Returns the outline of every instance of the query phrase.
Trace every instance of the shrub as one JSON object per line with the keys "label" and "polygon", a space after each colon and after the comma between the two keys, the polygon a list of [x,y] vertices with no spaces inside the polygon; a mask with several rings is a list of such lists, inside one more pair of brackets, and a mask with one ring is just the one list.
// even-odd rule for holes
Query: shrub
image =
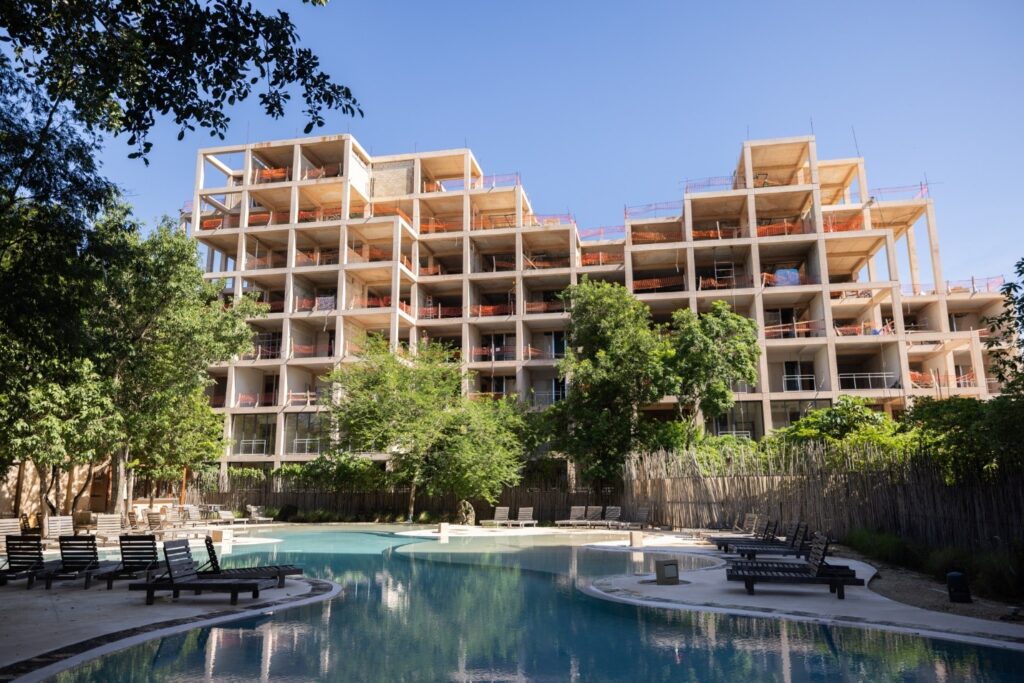
{"label": "shrub", "polygon": [[894,534],[863,529],[857,529],[849,533],[844,540],[845,544],[865,555],[888,563],[915,569],[919,569],[923,566],[926,554],[921,548]]}

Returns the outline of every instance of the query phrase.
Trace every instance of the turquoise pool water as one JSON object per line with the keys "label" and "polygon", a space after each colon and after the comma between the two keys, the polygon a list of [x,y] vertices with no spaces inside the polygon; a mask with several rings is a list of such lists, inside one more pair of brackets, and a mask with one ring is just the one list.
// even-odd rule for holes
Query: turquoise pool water
{"label": "turquoise pool water", "polygon": [[525,537],[500,539],[454,539],[446,545],[379,532],[300,527],[267,531],[267,535],[283,539],[283,544],[237,549],[224,563],[260,561],[304,564],[308,575],[330,578],[344,585],[343,593],[332,601],[280,611],[272,615],[157,639],[90,662],[55,677],[56,681],[582,681],[1018,681],[1024,666],[1024,655],[1000,649],[977,647],[893,633],[695,612],[672,612],[610,603],[580,594],[575,583],[604,575],[650,570],[648,562],[624,553],[563,546],[564,537]]}

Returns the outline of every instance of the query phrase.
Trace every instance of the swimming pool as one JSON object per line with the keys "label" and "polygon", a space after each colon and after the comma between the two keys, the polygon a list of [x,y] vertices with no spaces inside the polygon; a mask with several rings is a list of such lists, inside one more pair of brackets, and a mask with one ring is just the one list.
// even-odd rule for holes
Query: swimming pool
{"label": "swimming pool", "polygon": [[[333,579],[345,587],[339,596],[327,602],[288,609],[274,614],[153,640],[92,661],[58,675],[56,681],[448,681],[734,681],[738,680],[821,681],[1000,681],[1019,680],[1024,658],[1019,652],[965,645],[889,632],[700,612],[666,611],[607,602],[579,593],[576,583],[611,574],[650,571],[651,558],[565,545],[565,536],[453,539],[448,545],[376,531],[321,527],[291,527],[263,532],[284,541],[273,546],[254,546],[227,557],[226,564],[256,560],[303,564],[308,575]],[[692,558],[692,569],[708,560]]]}

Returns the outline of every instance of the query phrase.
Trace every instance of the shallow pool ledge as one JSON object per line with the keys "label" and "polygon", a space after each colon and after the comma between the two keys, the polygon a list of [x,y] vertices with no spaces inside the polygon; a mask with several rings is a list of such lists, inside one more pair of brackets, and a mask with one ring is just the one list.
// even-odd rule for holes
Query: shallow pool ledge
{"label": "shallow pool ledge", "polygon": [[111,592],[101,585],[88,590],[56,583],[53,590],[47,592],[40,585],[31,590],[4,588],[4,613],[14,618],[0,619],[0,681],[34,682],[41,681],[87,661],[146,641],[190,630],[263,615],[279,610],[329,600],[341,592],[341,586],[331,581],[303,577],[288,580],[284,587],[265,590],[257,601],[240,594],[238,606],[230,606],[228,594],[208,593],[198,596],[185,591],[179,600],[172,601],[169,593],[158,594],[155,605],[146,606],[144,593],[128,592],[125,581],[117,583]]}
{"label": "shallow pool ledge", "polygon": [[[755,617],[770,617],[835,625],[908,633],[921,636],[1024,651],[1024,626],[960,616],[918,608],[891,600],[864,587],[846,587],[846,599],[840,601],[823,585],[757,584],[754,595],[747,595],[742,582],[727,582],[724,566],[680,572],[681,583],[675,587],[653,584],[654,575],[621,575],[601,578],[579,586],[580,591],[595,598],[661,609],[707,611]],[[858,576],[870,580],[876,570],[866,563],[844,559],[843,563],[854,568]],[[687,554],[678,548],[645,548],[642,552],[658,554],[670,553]],[[641,549],[621,548],[635,552]]]}

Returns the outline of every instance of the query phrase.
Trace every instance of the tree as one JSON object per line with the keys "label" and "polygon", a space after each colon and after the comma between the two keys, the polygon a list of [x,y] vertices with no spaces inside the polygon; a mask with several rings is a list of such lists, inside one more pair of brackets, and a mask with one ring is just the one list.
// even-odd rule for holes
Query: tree
{"label": "tree", "polygon": [[1004,299],[1004,306],[1001,313],[986,320],[991,333],[986,342],[995,375],[1002,385],[1001,394],[1024,398],[1024,257],[1015,264],[1015,272],[1017,279],[1006,282],[1001,289]]}
{"label": "tree", "polygon": [[[253,334],[245,319],[263,314],[267,308],[246,298],[226,308],[219,297],[219,285],[203,280],[195,242],[166,221],[145,239],[139,236],[139,226],[133,224],[126,206],[115,206],[96,228],[101,237],[113,231],[131,257],[105,271],[102,286],[97,287],[95,307],[89,311],[86,323],[89,334],[95,339],[98,366],[102,374],[113,382],[113,402],[123,421],[124,435],[113,455],[113,511],[120,512],[129,491],[127,476],[136,472],[163,476],[220,456],[223,448],[216,417],[202,395],[209,382],[206,369],[213,363],[222,362],[251,348]],[[133,225],[131,230],[122,230],[125,223]]]}
{"label": "tree", "polygon": [[565,398],[550,408],[552,446],[572,459],[586,479],[601,482],[616,478],[625,459],[643,440],[645,418],[641,408],[662,398],[666,394],[665,361],[669,347],[653,326],[649,308],[619,284],[584,279],[580,283],[570,287],[562,294],[571,314],[566,333],[566,356],[558,363],[559,376],[572,384]]}
{"label": "tree", "polygon": [[339,451],[379,451],[390,455],[390,473],[393,479],[409,486],[408,515],[413,518],[416,494],[422,490],[432,493],[454,490],[465,496],[480,496],[492,501],[502,486],[517,483],[521,449],[508,405],[474,404],[462,394],[463,372],[449,350],[439,344],[423,343],[414,354],[405,350],[391,351],[386,340],[372,335],[366,341],[358,363],[341,366],[326,377],[340,396],[331,407],[331,426],[340,438]]}
{"label": "tree", "polygon": [[[84,0],[58,4],[45,0],[24,0],[0,6],[0,23],[19,69],[35,84],[55,108],[66,105],[86,128],[115,135],[128,134],[128,144],[138,148],[130,156],[143,158],[152,146],[146,139],[158,115],[173,117],[181,140],[187,132],[201,126],[222,139],[230,121],[223,109],[250,97],[258,85],[260,106],[272,118],[282,118],[293,86],[300,87],[307,121],[305,133],[325,124],[325,110],[337,110],[349,116],[363,113],[349,88],[332,82],[311,50],[299,46],[299,36],[286,11],[264,14],[244,0],[167,0],[156,4],[123,0]],[[310,5],[326,5],[326,0],[303,0]]]}
{"label": "tree", "polygon": [[[24,409],[9,421],[10,431],[5,440],[9,457],[34,464],[39,478],[40,509],[43,514],[67,511],[61,498],[61,477],[67,473],[69,497],[73,481],[72,474],[76,465],[90,464],[90,474],[81,490],[72,498],[75,503],[91,482],[92,466],[103,459],[120,436],[121,421],[113,406],[110,383],[99,377],[89,361],[83,360],[73,365],[63,382],[44,382],[30,388],[24,402]],[[55,493],[53,500],[49,497],[52,489]]]}
{"label": "tree", "polygon": [[668,379],[668,393],[677,397],[676,410],[678,419],[687,425],[686,447],[691,445],[698,430],[697,421],[701,414],[706,418],[714,418],[728,411],[735,404],[731,384],[735,382],[755,383],[758,376],[758,362],[760,351],[757,341],[757,326],[755,321],[732,312],[725,301],[714,301],[709,312],[698,315],[689,308],[676,310],[672,316],[669,339],[672,348],[665,361]]}

